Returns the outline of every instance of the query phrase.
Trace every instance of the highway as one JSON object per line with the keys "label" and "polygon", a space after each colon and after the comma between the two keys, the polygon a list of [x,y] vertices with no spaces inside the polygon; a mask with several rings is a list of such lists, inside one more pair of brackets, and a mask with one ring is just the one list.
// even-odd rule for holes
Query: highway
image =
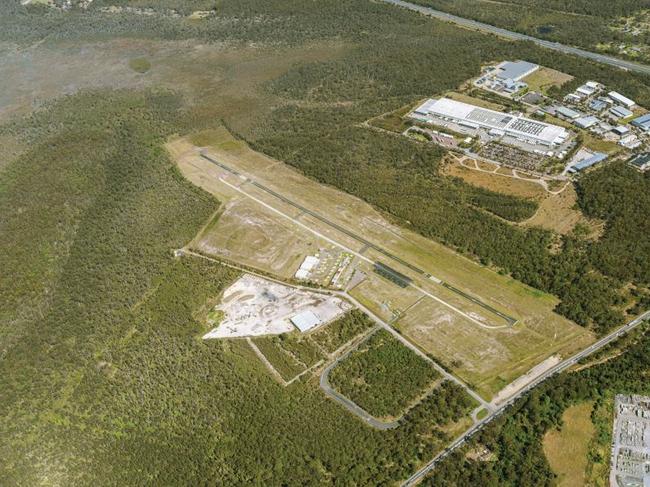
{"label": "highway", "polygon": [[582,359],[594,353],[632,330],[647,320],[650,320],[650,311],[646,311],[645,313],[571,357],[551,368],[495,409],[487,416],[471,427],[428,463],[403,483],[402,486],[407,487],[415,485],[421,480],[443,459],[450,453],[461,446],[484,426],[504,412],[506,408],[514,403],[514,402],[551,377],[565,370],[574,365]]}
{"label": "highway", "polygon": [[609,56],[562,44],[503,29],[492,25],[468,19],[437,10],[401,0],[381,0],[381,1],[417,12],[444,21],[453,23],[463,27],[488,33],[512,40],[521,41],[530,41],[542,47],[560,52],[577,56],[630,71],[646,75],[650,75],[650,66]]}

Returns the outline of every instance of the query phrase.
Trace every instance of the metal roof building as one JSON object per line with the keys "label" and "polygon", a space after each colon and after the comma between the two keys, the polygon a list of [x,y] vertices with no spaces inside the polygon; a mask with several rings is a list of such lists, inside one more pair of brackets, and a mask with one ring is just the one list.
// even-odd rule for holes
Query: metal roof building
{"label": "metal roof building", "polygon": [[563,143],[569,137],[569,132],[562,127],[545,123],[514,115],[487,109],[446,98],[441,98],[437,100],[428,100],[415,110],[416,114],[426,117],[433,116],[446,120],[453,121],[459,125],[471,128],[482,128],[486,130],[501,130],[507,135],[526,142],[550,146]]}
{"label": "metal roof building", "polygon": [[650,155],[649,151],[644,153],[638,154],[631,158],[627,163],[639,170],[644,171],[650,169]]}
{"label": "metal roof building", "polygon": [[574,120],[579,118],[583,115],[581,113],[570,108],[563,106],[558,106],[556,109],[556,113],[557,113],[569,119]]}
{"label": "metal roof building", "polygon": [[587,129],[595,125],[600,121],[596,116],[590,115],[588,116],[582,117],[574,121],[574,124],[580,128],[585,129]]}
{"label": "metal roof building", "polygon": [[593,155],[575,164],[570,168],[569,167],[569,172],[575,173],[583,170],[607,159],[607,154],[601,153],[594,153]]}
{"label": "metal roof building", "polygon": [[608,93],[609,98],[618,103],[628,108],[633,108],[636,104],[634,101],[617,92],[613,91]]}
{"label": "metal roof building", "polygon": [[305,332],[316,326],[321,323],[320,319],[316,314],[311,311],[305,311],[292,317],[290,320],[294,326],[296,326],[301,332]]}
{"label": "metal roof building", "polygon": [[650,131],[650,114],[646,114],[633,120],[631,123],[632,125],[645,131]]}
{"label": "metal roof building", "polygon": [[633,115],[633,112],[624,107],[619,106],[615,106],[610,109],[610,113],[616,117],[619,118],[625,118],[629,117]]}
{"label": "metal roof building", "polygon": [[497,65],[495,76],[503,80],[509,80],[518,81],[536,71],[539,67],[538,65],[524,61],[517,61],[515,62],[507,61]]}

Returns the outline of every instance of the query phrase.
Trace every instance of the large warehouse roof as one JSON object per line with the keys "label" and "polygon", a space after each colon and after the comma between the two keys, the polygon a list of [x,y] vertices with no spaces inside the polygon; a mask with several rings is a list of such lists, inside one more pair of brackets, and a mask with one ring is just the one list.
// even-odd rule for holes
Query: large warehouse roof
{"label": "large warehouse roof", "polygon": [[290,320],[301,332],[305,332],[316,326],[321,323],[320,318],[313,312],[308,310],[293,316]]}
{"label": "large warehouse roof", "polygon": [[517,81],[527,76],[538,69],[539,65],[524,61],[519,61],[513,62],[507,61],[497,66],[498,71],[496,74],[497,77],[505,80],[510,79]]}
{"label": "large warehouse roof", "polygon": [[415,110],[419,114],[436,116],[454,120],[465,125],[500,130],[511,136],[526,140],[530,140],[547,145],[562,143],[568,137],[568,133],[564,128],[517,116],[487,109],[445,98],[441,98],[437,100],[428,100]]}

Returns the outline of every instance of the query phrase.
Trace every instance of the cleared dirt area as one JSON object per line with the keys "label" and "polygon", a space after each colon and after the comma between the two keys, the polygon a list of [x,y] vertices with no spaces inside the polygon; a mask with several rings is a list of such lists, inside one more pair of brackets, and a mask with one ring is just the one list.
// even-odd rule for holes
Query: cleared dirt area
{"label": "cleared dirt area", "polygon": [[514,380],[554,354],[566,357],[593,342],[593,337],[581,327],[568,323],[560,317],[531,317],[523,324],[497,329],[487,329],[479,327],[430,300],[423,300],[408,311],[397,323],[403,334],[446,365],[457,375],[470,384],[486,399],[490,399]]}
{"label": "cleared dirt area", "polygon": [[586,402],[568,408],[563,415],[563,426],[560,431],[556,430],[551,431],[546,434],[543,441],[544,452],[554,473],[558,476],[556,484],[560,487],[577,487],[587,485],[585,472],[588,464],[587,456],[590,442],[595,432],[594,426],[591,420],[591,413],[594,403]]}
{"label": "cleared dirt area", "polygon": [[[587,219],[576,206],[577,196],[573,184],[564,182],[557,182],[558,188],[550,187],[548,192],[541,184],[513,177],[512,170],[503,168],[493,172],[496,168],[477,160],[476,165],[480,170],[469,168],[462,164],[455,158],[449,158],[443,169],[446,175],[463,179],[466,183],[493,191],[514,196],[532,199],[538,202],[539,207],[536,213],[529,219],[520,224],[529,227],[541,227],[565,235],[571,233],[579,223],[589,229],[589,238],[598,238],[603,230],[601,223]],[[474,164],[467,160],[464,164]],[[562,191],[554,194],[558,190]]]}
{"label": "cleared dirt area", "polygon": [[291,224],[247,198],[240,197],[226,203],[223,208],[223,212],[215,216],[214,220],[191,244],[191,248],[205,254],[218,256],[263,270],[287,278],[292,277],[305,256],[317,252],[325,243],[307,232]]}
{"label": "cleared dirt area", "polygon": [[[458,177],[470,184],[493,191],[520,197],[534,199],[539,201],[545,198],[546,192],[544,188],[539,184],[524,180],[501,176],[467,168],[457,162],[448,162],[444,167],[444,173],[449,176]],[[496,169],[493,167],[486,170],[491,170]]]}
{"label": "cleared dirt area", "polygon": [[244,275],[224,291],[222,302],[213,309],[222,318],[218,326],[203,336],[203,339],[257,336],[290,332],[296,328],[289,320],[302,312],[311,312],[320,319],[320,324],[328,323],[351,309],[351,305],[338,298],[327,295],[289,287],[251,275]]}

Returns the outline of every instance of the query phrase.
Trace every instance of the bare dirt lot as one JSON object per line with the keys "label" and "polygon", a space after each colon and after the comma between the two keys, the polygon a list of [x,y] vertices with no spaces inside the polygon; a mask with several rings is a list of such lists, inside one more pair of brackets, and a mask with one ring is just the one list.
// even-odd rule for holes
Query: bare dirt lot
{"label": "bare dirt lot", "polygon": [[305,256],[317,252],[320,246],[326,244],[313,235],[291,224],[247,198],[239,197],[224,204],[223,210],[191,244],[191,248],[205,254],[218,256],[266,271],[287,278],[292,277]]}
{"label": "bare dirt lot", "polygon": [[217,327],[203,336],[204,339],[255,336],[286,333],[296,329],[289,319],[300,313],[311,311],[321,320],[321,324],[328,323],[351,309],[351,305],[338,298],[319,293],[294,288],[246,274],[225,290],[221,302],[214,310],[222,318]]}

